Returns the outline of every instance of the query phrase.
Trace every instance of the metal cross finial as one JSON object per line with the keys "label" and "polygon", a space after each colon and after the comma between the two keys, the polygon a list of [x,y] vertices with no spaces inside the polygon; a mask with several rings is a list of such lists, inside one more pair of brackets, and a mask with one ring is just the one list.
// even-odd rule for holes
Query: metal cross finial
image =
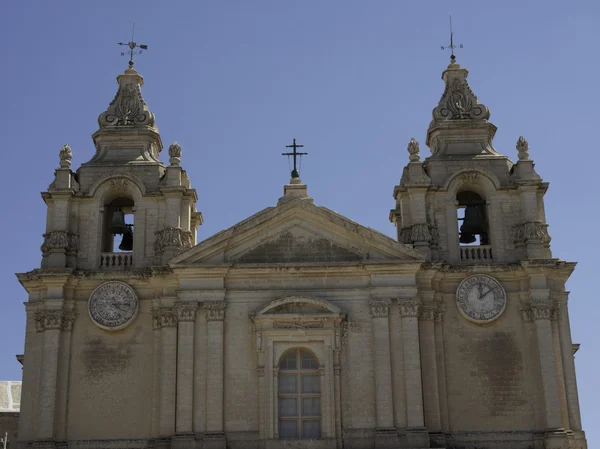
{"label": "metal cross finial", "polygon": [[9,433],[5,432],[4,438],[0,438],[0,442],[3,446],[2,445],[3,449],[7,449],[8,439],[8,434]]}
{"label": "metal cross finial", "polygon": [[293,148],[293,152],[289,153],[282,153],[282,155],[291,156],[293,156],[293,170],[291,173],[291,177],[294,178],[299,178],[299,173],[297,169],[297,156],[307,155],[309,153],[301,152],[296,152],[297,148],[301,148],[305,146],[304,145],[296,143],[296,139],[294,137],[292,145],[286,145],[286,148]]}
{"label": "metal cross finial", "polygon": [[451,16],[450,14],[450,45],[446,46],[441,46],[442,51],[443,50],[450,49],[451,53],[451,62],[453,65],[456,61],[456,58],[454,54],[454,49],[457,48],[463,48],[463,44],[454,45],[453,40],[453,34]]}
{"label": "metal cross finial", "polygon": [[[131,69],[134,64],[134,58],[135,54],[141,54],[143,50],[147,50],[147,45],[141,45],[143,44],[138,45],[137,43],[133,41],[135,26],[135,22],[133,25],[132,36],[131,41],[127,43],[119,42],[118,45],[125,46],[129,47],[129,51],[121,52],[121,56],[123,56],[127,53],[130,57],[129,65]],[[135,49],[137,48],[141,49],[138,51]]]}

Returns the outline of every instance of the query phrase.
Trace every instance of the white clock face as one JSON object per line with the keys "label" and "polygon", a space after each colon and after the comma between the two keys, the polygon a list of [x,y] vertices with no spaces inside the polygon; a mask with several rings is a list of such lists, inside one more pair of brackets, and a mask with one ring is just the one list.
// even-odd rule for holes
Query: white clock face
{"label": "white clock face", "polygon": [[116,330],[121,329],[131,323],[137,314],[139,306],[139,300],[133,288],[127,284],[122,282],[115,281],[102,284],[93,291],[88,302],[88,312],[93,322],[100,327],[106,330]]}
{"label": "white clock face", "polygon": [[492,321],[498,318],[504,310],[506,306],[506,294],[501,284],[495,279],[486,275],[473,275],[463,280],[458,287],[456,295],[457,304],[460,312],[466,318],[477,323],[484,323]]}

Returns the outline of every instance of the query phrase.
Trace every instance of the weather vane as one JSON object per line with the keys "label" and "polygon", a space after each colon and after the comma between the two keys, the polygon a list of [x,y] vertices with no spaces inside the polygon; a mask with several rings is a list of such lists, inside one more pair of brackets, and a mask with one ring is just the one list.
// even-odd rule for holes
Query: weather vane
{"label": "weather vane", "polygon": [[302,148],[305,146],[304,145],[296,143],[296,139],[294,137],[292,145],[286,145],[286,148],[293,148],[293,152],[287,153],[282,153],[282,155],[291,156],[293,156],[293,170],[291,173],[291,177],[294,178],[299,178],[299,173],[297,169],[297,156],[307,155],[309,153],[301,152],[297,152],[297,148]]}
{"label": "weather vane", "polygon": [[[147,45],[138,44],[133,41],[135,28],[135,22],[133,25],[131,41],[127,43],[119,42],[118,45],[125,46],[129,47],[129,50],[125,52],[121,52],[121,56],[125,56],[125,54],[129,54],[130,59],[129,64],[130,67],[133,67],[134,63],[134,56],[137,54],[141,54],[143,51],[148,49]],[[136,50],[138,48],[141,50]]]}
{"label": "weather vane", "polygon": [[457,48],[463,48],[463,44],[454,45],[453,40],[453,36],[452,25],[451,14],[450,17],[450,45],[446,46],[441,46],[442,51],[443,50],[450,49],[451,53],[451,62],[453,65],[456,61],[456,58],[454,54],[454,49]]}

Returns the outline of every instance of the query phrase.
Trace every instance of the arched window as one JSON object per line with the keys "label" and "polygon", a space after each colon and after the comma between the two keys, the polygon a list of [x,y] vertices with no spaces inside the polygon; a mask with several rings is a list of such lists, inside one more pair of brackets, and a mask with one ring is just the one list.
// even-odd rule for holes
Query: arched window
{"label": "arched window", "polygon": [[102,252],[106,253],[119,252],[128,252],[133,250],[133,230],[134,220],[133,209],[134,203],[130,198],[120,197],[113,200],[105,206],[105,216],[106,218],[103,231]]}
{"label": "arched window", "polygon": [[488,223],[486,209],[486,202],[476,193],[469,191],[458,192],[457,198],[459,237],[459,242],[461,246],[466,245],[489,245],[489,238]]}
{"label": "arched window", "polygon": [[306,350],[300,349],[294,349],[285,353],[282,357],[279,365],[278,398],[279,434],[280,439],[315,439],[320,438],[321,430],[321,396],[319,368],[319,363],[315,356]]}

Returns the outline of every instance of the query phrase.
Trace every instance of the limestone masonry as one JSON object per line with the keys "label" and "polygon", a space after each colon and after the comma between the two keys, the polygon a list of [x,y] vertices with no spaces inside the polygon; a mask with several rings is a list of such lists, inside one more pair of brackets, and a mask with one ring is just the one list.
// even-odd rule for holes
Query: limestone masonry
{"label": "limestone masonry", "polygon": [[548,185],[535,171],[525,138],[518,138],[516,164],[492,146],[496,127],[489,121],[490,113],[469,88],[466,71],[453,61],[442,74],[446,87],[429,126],[426,143],[432,154],[422,160],[418,141],[408,143],[409,160],[393,193],[395,204],[389,215],[398,232],[395,240],[314,203],[300,177],[293,177],[277,203],[197,244],[195,235],[203,216],[196,209],[197,194],[181,164],[182,149],[176,142],[169,146],[169,166],[158,160],[163,145],[153,114],[142,98],[143,79],[131,65],[118,79],[118,94],[99,118],[99,129],[92,136],[97,153],[74,172],[71,168],[72,150],[65,144],[53,182],[42,196],[48,208],[40,268],[16,275],[28,294],[26,332],[18,448],[151,448],[258,449],[309,448],[587,449],[581,423],[565,285],[576,264],[552,257],[543,204]]}

